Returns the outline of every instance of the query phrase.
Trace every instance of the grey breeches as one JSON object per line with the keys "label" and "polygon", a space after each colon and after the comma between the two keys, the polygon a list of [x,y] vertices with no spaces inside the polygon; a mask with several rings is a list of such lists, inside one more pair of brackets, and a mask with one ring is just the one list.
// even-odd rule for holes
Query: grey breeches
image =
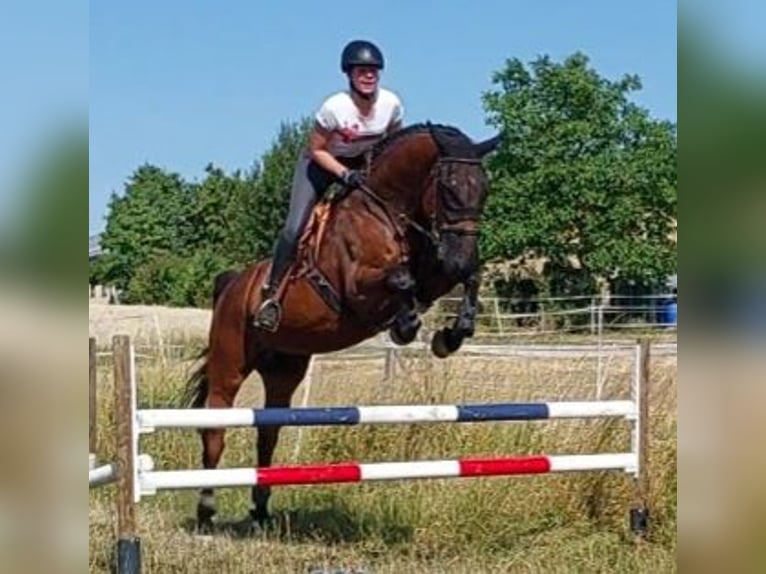
{"label": "grey breeches", "polygon": [[[288,214],[281,233],[281,239],[287,243],[293,246],[297,243],[314,206],[336,179],[335,175],[325,170],[310,158],[304,155],[298,162],[295,169]],[[337,158],[340,162],[349,167],[355,167],[361,163],[358,158]]]}

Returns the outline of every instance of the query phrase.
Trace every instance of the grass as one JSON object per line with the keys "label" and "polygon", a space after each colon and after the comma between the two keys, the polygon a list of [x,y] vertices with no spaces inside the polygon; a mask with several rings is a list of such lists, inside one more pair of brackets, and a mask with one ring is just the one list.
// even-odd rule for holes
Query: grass
{"label": "grass", "polygon": [[[286,572],[455,572],[675,572],[676,541],[676,362],[658,358],[652,361],[650,482],[651,536],[638,544],[630,534],[627,518],[633,495],[629,478],[618,472],[583,473],[500,478],[407,481],[372,484],[278,487],[271,498],[275,527],[264,533],[248,533],[243,522],[250,504],[250,489],[217,489],[220,522],[215,536],[204,540],[192,535],[196,491],[166,491],[141,501],[138,512],[145,572],[281,573]],[[407,359],[393,382],[383,382],[380,359],[317,362],[306,402],[311,405],[405,404],[594,399],[595,359],[455,358],[443,361],[422,357]],[[355,460],[366,462],[452,458],[463,456],[556,453],[619,452],[629,448],[627,425],[620,421],[557,421],[548,422],[336,427],[283,429],[274,464],[285,464]],[[90,572],[109,572],[114,544],[114,486],[90,490]],[[142,438],[140,451],[152,454],[159,469],[199,468],[200,442],[194,431],[167,430]],[[189,364],[148,360],[139,364],[140,407],[172,405]],[[249,429],[230,429],[221,467],[253,466],[255,432]],[[113,459],[110,370],[105,364],[100,371],[99,426],[102,438],[101,460]],[[627,397],[631,362],[619,359],[608,364],[604,398]],[[259,380],[255,374],[243,387],[237,403],[255,406],[263,404]],[[306,383],[295,392],[295,406],[306,398]]]}

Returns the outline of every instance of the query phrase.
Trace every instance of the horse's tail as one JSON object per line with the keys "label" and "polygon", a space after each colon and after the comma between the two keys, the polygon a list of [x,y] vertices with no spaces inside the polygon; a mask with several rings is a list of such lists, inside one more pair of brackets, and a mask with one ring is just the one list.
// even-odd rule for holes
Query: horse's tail
{"label": "horse's tail", "polygon": [[204,359],[200,365],[192,372],[187,381],[182,402],[184,408],[200,408],[204,407],[208,392],[209,385],[209,381],[207,373],[207,357],[209,350],[206,346],[194,360]]}
{"label": "horse's tail", "polygon": [[[204,407],[208,392],[209,386],[209,379],[207,373],[209,346],[203,349],[195,358],[195,360],[204,359],[200,365],[192,372],[187,381],[183,396],[182,403],[186,408],[200,408]],[[228,285],[229,285],[239,276],[239,272],[232,270],[227,270],[220,273],[214,278],[213,299],[213,308],[215,309],[216,304]]]}
{"label": "horse's tail", "polygon": [[214,279],[213,298],[213,307],[214,307],[227,286],[231,284],[240,274],[240,272],[233,270],[226,270],[216,275]]}

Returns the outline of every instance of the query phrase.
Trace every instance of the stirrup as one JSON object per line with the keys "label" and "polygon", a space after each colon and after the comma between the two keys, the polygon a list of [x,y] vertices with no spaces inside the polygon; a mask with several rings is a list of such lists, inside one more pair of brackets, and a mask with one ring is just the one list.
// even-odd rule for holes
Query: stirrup
{"label": "stirrup", "polygon": [[279,302],[270,298],[264,301],[256,314],[254,321],[254,325],[259,328],[271,332],[276,331],[281,321],[282,310]]}

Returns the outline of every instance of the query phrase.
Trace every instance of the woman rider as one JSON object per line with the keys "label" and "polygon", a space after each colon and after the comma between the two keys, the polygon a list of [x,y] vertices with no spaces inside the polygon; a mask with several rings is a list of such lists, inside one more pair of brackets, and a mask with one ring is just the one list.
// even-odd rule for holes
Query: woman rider
{"label": "woman rider", "polygon": [[386,135],[402,127],[403,107],[398,96],[393,92],[379,86],[380,71],[384,69],[384,58],[379,48],[369,41],[355,40],[346,45],[341,56],[341,70],[348,76],[349,88],[332,95],[323,102],[316,114],[314,127],[309,135],[307,148],[300,158],[295,169],[288,215],[276,243],[269,275],[262,288],[263,302],[255,317],[255,326],[270,331],[277,330],[281,317],[281,307],[275,295],[292,261],[305,225],[315,204],[333,182],[341,183],[346,191],[360,186],[363,182],[364,153]]}

